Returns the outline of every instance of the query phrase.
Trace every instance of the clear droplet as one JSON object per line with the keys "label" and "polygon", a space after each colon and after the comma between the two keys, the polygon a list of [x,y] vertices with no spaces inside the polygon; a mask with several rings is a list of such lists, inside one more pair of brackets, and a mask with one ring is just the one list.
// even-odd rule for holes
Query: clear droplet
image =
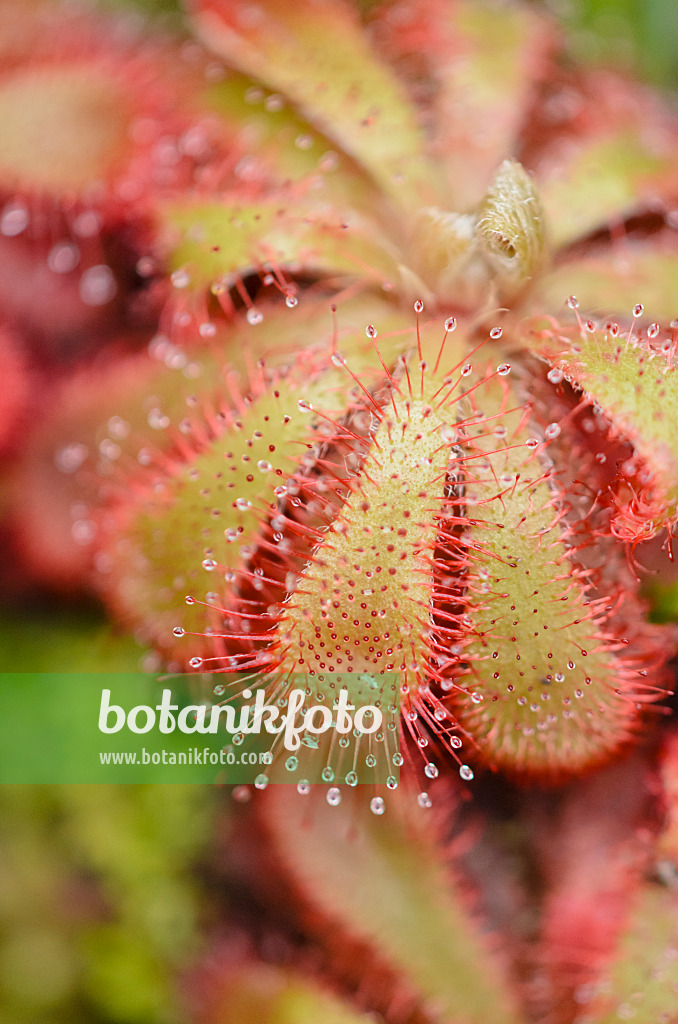
{"label": "clear droplet", "polygon": [[633,317],[637,319],[637,318],[641,317],[644,311],[644,307],[641,303],[637,303],[634,307],[632,311]]}
{"label": "clear droplet", "polygon": [[247,499],[241,497],[236,499],[235,504],[236,508],[242,511],[246,511],[252,507],[252,503]]}
{"label": "clear droplet", "polygon": [[648,339],[652,340],[656,339],[659,334],[660,328],[659,324],[655,322],[650,325],[647,329],[647,333]]}
{"label": "clear droplet", "polygon": [[555,438],[559,436],[561,432],[561,428],[559,424],[555,423],[551,423],[546,427],[545,432],[545,437],[550,440]]}
{"label": "clear droplet", "polygon": [[260,472],[265,473],[271,471],[273,467],[271,463],[267,460],[258,460],[257,467]]}
{"label": "clear droplet", "polygon": [[432,805],[432,801],[428,793],[422,791],[418,794],[417,798],[417,802],[420,807],[426,809],[430,808]]}
{"label": "clear droplet", "polygon": [[525,443],[526,447],[533,449],[539,446],[539,439],[535,438],[529,438]]}
{"label": "clear droplet", "polygon": [[304,779],[299,781],[296,788],[298,793],[299,794],[304,796],[310,794],[310,785],[308,781]]}
{"label": "clear droplet", "polygon": [[308,412],[313,411],[313,406],[308,402],[302,399],[300,399],[297,404],[300,411],[304,412]]}
{"label": "clear droplet", "polygon": [[170,279],[173,287],[177,289],[185,289],[190,283],[191,279],[187,269],[181,268],[174,271],[171,275]]}
{"label": "clear droplet", "polygon": [[421,313],[424,309],[424,304],[422,300],[418,299],[414,303],[414,311],[417,313]]}
{"label": "clear droplet", "polygon": [[255,788],[262,790],[267,787],[269,782],[269,777],[262,773],[257,775],[254,781]]}
{"label": "clear droplet", "polygon": [[571,295],[567,300],[567,305],[570,309],[575,310],[579,308],[579,303],[575,295]]}
{"label": "clear droplet", "polygon": [[83,464],[89,453],[88,448],[83,444],[75,442],[59,449],[55,456],[55,464],[57,469],[62,473],[68,474],[75,473]]}
{"label": "clear droplet", "polygon": [[76,245],[66,242],[61,242],[53,246],[48,255],[47,260],[49,268],[53,273],[60,274],[66,274],[71,272],[78,264],[80,260],[80,251]]}
{"label": "clear droplet", "polygon": [[451,332],[455,330],[457,325],[456,317],[450,315],[445,321],[444,325],[446,332]]}
{"label": "clear droplet", "polygon": [[185,631],[182,627],[178,626],[173,628],[173,632],[174,636],[179,637],[181,637],[185,635]]}
{"label": "clear droplet", "polygon": [[556,384],[560,383],[563,379],[563,375],[562,371],[556,368],[552,368],[547,374],[547,378],[551,383]]}
{"label": "clear droplet", "polygon": [[459,769],[459,773],[462,779],[466,781],[470,781],[474,778],[474,774],[471,768],[467,765],[461,765]]}
{"label": "clear droplet", "polygon": [[491,338],[495,340],[501,338],[503,331],[501,327],[497,327],[490,330],[489,334]]}
{"label": "clear droplet", "polygon": [[331,787],[328,791],[326,797],[327,803],[331,806],[338,806],[341,801],[341,792],[339,788],[335,787]]}
{"label": "clear droplet", "polygon": [[247,322],[252,325],[256,325],[262,322],[264,318],[262,313],[253,307],[247,311],[246,316]]}
{"label": "clear droplet", "polygon": [[201,564],[203,568],[207,571],[213,571],[217,567],[217,563],[214,559],[210,558],[204,558]]}
{"label": "clear droplet", "polygon": [[28,225],[29,221],[28,212],[24,206],[18,203],[10,203],[4,207],[0,220],[0,233],[6,237],[14,237],[22,233]]}
{"label": "clear droplet", "polygon": [[433,779],[438,777],[439,773],[437,766],[434,763],[430,762],[424,767],[424,772],[427,777]]}
{"label": "clear droplet", "polygon": [[351,787],[355,787],[358,782],[358,774],[354,771],[349,771],[345,777],[345,783]]}
{"label": "clear droplet", "polygon": [[385,808],[385,803],[382,797],[374,797],[370,802],[370,809],[372,813],[379,816],[384,814]]}
{"label": "clear droplet", "polygon": [[507,363],[502,363],[497,368],[497,374],[501,376],[505,376],[509,374],[511,370],[511,365]]}
{"label": "clear droplet", "polygon": [[472,364],[465,364],[461,370],[461,376],[466,377],[472,373]]}
{"label": "clear droplet", "polygon": [[288,757],[285,763],[285,767],[287,771],[293,772],[297,770],[298,764],[298,758],[292,755],[293,756]]}
{"label": "clear droplet", "polygon": [[189,659],[189,666],[192,668],[197,669],[201,667],[203,663],[203,659],[197,656]]}
{"label": "clear droplet", "polygon": [[117,283],[110,267],[102,264],[90,267],[84,272],[80,280],[79,291],[82,302],[87,306],[96,307],[104,305],[113,299],[117,291]]}

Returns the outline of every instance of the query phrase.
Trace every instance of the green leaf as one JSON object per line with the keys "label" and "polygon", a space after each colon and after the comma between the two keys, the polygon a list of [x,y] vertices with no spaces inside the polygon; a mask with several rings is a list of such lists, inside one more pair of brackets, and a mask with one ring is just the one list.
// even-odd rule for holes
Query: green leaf
{"label": "green leaf", "polygon": [[669,322],[678,316],[678,301],[675,290],[675,283],[678,272],[678,253],[672,245],[653,241],[641,242],[630,239],[623,247],[598,250],[589,255],[576,255],[557,266],[540,281],[529,306],[536,313],[547,312],[561,316],[568,296],[576,296],[581,309],[588,315],[627,319],[636,303],[642,303],[656,320]]}
{"label": "green leaf", "polygon": [[652,149],[642,135],[648,131],[643,123],[630,128],[625,125],[606,137],[598,133],[584,144],[575,145],[561,157],[550,155],[551,173],[544,177],[540,176],[540,192],[547,216],[551,239],[554,246],[565,245],[598,229],[616,225],[634,211],[655,205],[658,197],[671,194],[671,186],[675,186],[676,147],[671,150],[662,135]]}
{"label": "green leaf", "polygon": [[[498,384],[487,383],[476,392],[485,415],[502,410],[489,421],[507,440],[498,442],[493,430],[483,430],[466,442],[464,515],[468,525],[458,545],[450,538],[451,551],[465,567],[463,600],[467,631],[462,658],[470,667],[458,680],[467,692],[450,694],[454,712],[488,764],[515,775],[536,776],[552,780],[609,758],[629,736],[637,722],[636,692],[643,689],[641,677],[614,654],[619,646],[614,628],[608,628],[602,609],[596,608],[594,582],[576,558],[577,510],[569,506],[549,458],[548,433],[532,420],[513,387],[507,387],[503,397]],[[550,424],[560,435],[560,424]],[[617,625],[622,633],[630,624]]]}
{"label": "green leaf", "polygon": [[637,1024],[655,1024],[659,1021],[674,1021],[676,1011],[676,993],[678,989],[678,959],[675,954],[678,941],[678,896],[675,890],[669,890],[660,885],[646,884],[640,893],[618,950],[599,985],[591,987],[593,998],[586,1008],[587,1018],[598,1024],[618,1024],[619,1020],[631,1019]]}
{"label": "green leaf", "polygon": [[363,951],[355,966],[358,984],[361,979],[361,961],[366,962],[365,947],[370,951],[369,971],[388,970],[394,992],[414,997],[445,1021],[463,1021],[467,1024],[508,1024],[519,1019],[498,963],[490,951],[488,937],[483,937],[435,847],[432,824],[423,813],[391,792],[386,799],[386,811],[382,819],[370,814],[364,799],[331,808],[325,800],[325,787],[315,787],[311,797],[300,797],[292,786],[277,786],[269,793],[261,814],[275,856],[280,862],[284,874],[306,904],[309,925],[333,949],[347,951],[357,942]]}
{"label": "green leaf", "polygon": [[281,0],[264,0],[256,8],[241,0],[196,0],[196,26],[208,46],[216,50],[229,65],[254,78],[291,101],[310,122],[365,167],[384,192],[399,205],[410,207],[434,201],[440,190],[434,167],[423,158],[423,136],[404,90],[373,51],[353,6],[340,0],[331,0],[322,4],[301,0],[291,5]]}
{"label": "green leaf", "polygon": [[204,98],[205,104],[223,118],[236,150],[240,148],[246,155],[235,172],[246,181],[257,175],[269,176],[277,187],[305,180],[316,201],[328,202],[338,210],[353,209],[365,214],[387,216],[387,204],[372,178],[363,168],[336,146],[333,140],[313,127],[293,108],[286,104],[271,101],[267,91],[253,83],[252,79],[231,70],[223,80],[207,87]]}
{"label": "green leaf", "polygon": [[348,221],[325,209],[312,207],[299,196],[268,196],[259,202],[242,201],[238,196],[224,198],[219,202],[174,202],[164,205],[159,212],[165,227],[165,235],[170,267],[181,272],[181,287],[200,287],[216,281],[224,289],[232,286],[236,280],[264,268],[293,268],[295,272],[348,280],[359,277],[378,286],[397,283],[400,279],[399,256],[373,226],[355,214]]}
{"label": "green leaf", "polygon": [[213,985],[216,990],[211,1001],[212,1011],[201,1017],[202,1024],[243,1024],[246,1020],[260,1024],[329,1024],[373,1024],[374,1017],[358,1012],[317,981],[290,970],[258,962],[244,962],[233,965],[233,957],[229,957],[229,962]]}
{"label": "green leaf", "polygon": [[545,323],[538,325],[524,338],[525,344],[565,375],[582,391],[584,400],[597,404],[617,435],[629,440],[638,458],[622,465],[617,482],[617,515],[611,527],[617,535],[628,540],[644,539],[673,522],[678,514],[678,420],[672,412],[678,405],[678,378],[673,331],[656,329],[656,336],[651,342],[645,333],[631,326],[624,334],[613,329],[562,327]]}

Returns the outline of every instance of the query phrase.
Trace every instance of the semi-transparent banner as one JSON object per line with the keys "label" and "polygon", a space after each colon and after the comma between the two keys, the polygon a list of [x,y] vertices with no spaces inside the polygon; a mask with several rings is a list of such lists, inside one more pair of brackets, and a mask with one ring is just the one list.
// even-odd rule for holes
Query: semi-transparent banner
{"label": "semi-transparent banner", "polygon": [[162,677],[139,673],[4,673],[0,675],[0,783],[166,783],[253,784],[260,788],[277,783],[342,785],[381,784],[397,786],[402,759],[399,743],[399,678],[396,674],[326,674],[321,677],[298,675],[257,687],[257,679],[224,682],[224,677],[200,675]]}

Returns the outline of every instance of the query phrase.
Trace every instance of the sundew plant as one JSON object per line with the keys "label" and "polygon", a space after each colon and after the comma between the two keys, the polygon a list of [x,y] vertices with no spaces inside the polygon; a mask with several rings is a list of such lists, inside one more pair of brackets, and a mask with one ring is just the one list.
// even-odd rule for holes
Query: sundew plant
{"label": "sundew plant", "polygon": [[[552,12],[519,0],[191,0],[172,18],[38,0],[0,6],[0,526],[7,551],[0,573],[13,670],[42,633],[42,670],[131,666],[200,682],[210,702],[238,707],[260,689],[270,705],[285,710],[296,688],[330,720],[342,703],[380,709],[379,728],[305,736],[293,753],[276,738],[270,765],[245,784],[223,774],[215,791],[157,796],[155,787],[104,798],[135,836],[155,806],[138,877],[122,869],[126,853],[102,859],[105,814],[68,788],[36,805],[35,821],[57,818],[68,871],[92,871],[118,930],[115,944],[90,921],[65,942],[57,924],[49,935],[57,979],[41,1002],[7,967],[8,1020],[213,1024],[590,1024],[678,1022],[678,739],[673,704],[677,597],[673,542],[678,511],[678,125],[670,96],[661,98],[610,61],[588,64]],[[155,867],[164,883],[152,908],[129,909]],[[138,958],[144,965],[125,999],[118,989]],[[36,939],[7,962],[20,966],[43,948]],[[154,842],[173,820],[187,842]],[[182,944],[169,942],[174,909],[182,923]],[[83,941],[80,966],[62,967]]]}

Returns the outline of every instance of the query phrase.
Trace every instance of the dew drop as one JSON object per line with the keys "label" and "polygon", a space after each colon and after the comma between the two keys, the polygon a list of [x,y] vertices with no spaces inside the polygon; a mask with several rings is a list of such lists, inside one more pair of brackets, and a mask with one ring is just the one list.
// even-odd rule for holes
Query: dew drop
{"label": "dew drop", "polygon": [[367,337],[371,339],[375,339],[378,333],[374,325],[366,325],[365,332]]}
{"label": "dew drop", "polygon": [[298,793],[303,796],[310,794],[310,785],[308,781],[304,779],[299,781],[296,788]]}
{"label": "dew drop", "polygon": [[345,777],[345,783],[351,787],[355,787],[358,782],[358,774],[354,771],[349,771]]}
{"label": "dew drop", "polygon": [[546,427],[545,432],[545,437],[550,440],[555,438],[559,436],[561,432],[561,427],[556,423],[551,423]]}
{"label": "dew drop", "polygon": [[335,787],[331,787],[328,791],[326,797],[327,803],[331,806],[338,806],[341,801],[341,792],[339,788]]}
{"label": "dew drop", "polygon": [[372,813],[378,816],[383,815],[385,808],[385,803],[383,797],[374,797],[370,802],[370,809]]}
{"label": "dew drop", "polygon": [[291,309],[296,307],[298,304],[298,299],[296,295],[288,293],[285,299],[285,303],[286,307]]}
{"label": "dew drop", "polygon": [[401,753],[397,752],[392,755],[392,763],[398,767],[402,766],[403,762],[403,757]]}
{"label": "dew drop", "polygon": [[430,762],[424,767],[424,772],[427,777],[433,779],[438,777],[439,771],[437,766],[434,763]]}
{"label": "dew drop", "polygon": [[256,325],[262,322],[264,318],[262,313],[252,306],[246,313],[246,318],[247,322],[251,325]]}
{"label": "dew drop", "polygon": [[210,322],[204,322],[199,325],[198,331],[201,337],[206,338],[211,338],[215,336],[217,331],[216,325]]}
{"label": "dew drop", "polygon": [[414,303],[414,311],[417,313],[421,313],[424,309],[424,304],[422,300],[418,299]]}
{"label": "dew drop", "polygon": [[214,559],[210,558],[204,558],[201,564],[203,568],[207,571],[213,571],[217,567],[217,563]]}
{"label": "dew drop", "polygon": [[260,472],[264,473],[268,472],[272,470],[272,465],[269,461],[265,460],[258,460],[257,467]]}
{"label": "dew drop", "polygon": [[567,300],[567,305],[570,309],[575,310],[579,308],[579,303],[575,295],[571,295]]}
{"label": "dew drop", "polygon": [[420,807],[426,809],[430,808],[432,805],[432,801],[428,793],[422,791],[418,794],[417,798],[417,802]]}
{"label": "dew drop", "polygon": [[192,605],[196,602],[192,596],[186,596],[185,599],[185,603],[188,605]]}
{"label": "dew drop", "polygon": [[10,203],[4,207],[0,219],[0,233],[6,237],[14,237],[22,233],[28,225],[29,221],[28,212],[25,207],[17,203]]}
{"label": "dew drop", "polygon": [[490,330],[489,334],[490,338],[495,340],[501,338],[503,331],[501,327],[497,327]]}
{"label": "dew drop", "polygon": [[459,749],[462,745],[462,741],[460,737],[456,736],[451,736],[449,740],[450,746],[455,749]]}
{"label": "dew drop", "polygon": [[252,504],[249,500],[241,497],[241,498],[236,499],[235,504],[236,508],[242,511],[245,511],[251,508]]}
{"label": "dew drop", "polygon": [[461,370],[461,376],[466,377],[472,373],[472,364],[465,364]]}
{"label": "dew drop", "polygon": [[55,464],[57,469],[62,473],[68,474],[75,473],[84,462],[89,453],[88,448],[83,444],[75,442],[60,449],[55,456]]}
{"label": "dew drop", "polygon": [[637,318],[641,317],[644,311],[644,307],[641,303],[637,303],[634,307],[632,311],[633,317],[637,319]]}
{"label": "dew drop", "polygon": [[346,364],[346,358],[339,353],[333,353],[331,357],[331,361],[334,366],[339,367],[344,367]]}
{"label": "dew drop", "polygon": [[300,411],[304,412],[308,412],[313,411],[313,406],[308,402],[302,399],[300,399],[297,404]]}
{"label": "dew drop", "polygon": [[298,758],[292,755],[293,756],[288,757],[285,763],[285,767],[287,771],[293,772],[297,770],[298,764]]}
{"label": "dew drop", "polygon": [[500,376],[505,376],[509,374],[511,370],[511,365],[507,363],[502,363],[497,368],[497,374]]}
{"label": "dew drop", "polygon": [[552,368],[547,374],[547,378],[551,383],[556,384],[560,383],[563,379],[563,375],[562,371],[556,368]]}
{"label": "dew drop", "polygon": [[181,268],[174,271],[171,275],[170,279],[173,287],[177,289],[185,289],[190,283],[191,279],[189,274],[186,269]]}
{"label": "dew drop", "polygon": [[329,783],[334,781],[335,775],[334,771],[330,766],[326,766],[323,770],[321,774],[322,781]]}
{"label": "dew drop", "polygon": [[102,264],[90,267],[84,272],[81,278],[79,288],[80,297],[85,306],[96,307],[104,305],[111,301],[117,292],[117,283],[110,267]]}
{"label": "dew drop", "polygon": [[444,326],[446,332],[451,332],[455,330],[457,325],[456,317],[450,315],[445,321]]}
{"label": "dew drop", "polygon": [[269,781],[269,777],[262,773],[257,775],[254,781],[254,785],[256,789],[263,790],[268,786]]}
{"label": "dew drop", "polygon": [[48,267],[53,273],[60,274],[66,274],[71,272],[78,264],[80,260],[80,252],[77,246],[71,243],[65,242],[59,242],[50,251],[47,258]]}
{"label": "dew drop", "polygon": [[185,635],[185,631],[182,627],[178,626],[173,628],[173,632],[174,636],[179,637],[181,637]]}
{"label": "dew drop", "polygon": [[203,659],[197,656],[189,659],[189,666],[192,668],[197,669],[201,667],[203,663]]}
{"label": "dew drop", "polygon": [[650,325],[647,329],[647,335],[650,340],[656,339],[659,334],[660,328],[659,324],[655,322]]}
{"label": "dew drop", "polygon": [[474,776],[473,770],[467,765],[461,765],[459,769],[459,773],[462,779],[469,781],[473,780]]}
{"label": "dew drop", "polygon": [[538,447],[539,443],[539,439],[535,438],[529,438],[525,443],[526,446],[531,449]]}

